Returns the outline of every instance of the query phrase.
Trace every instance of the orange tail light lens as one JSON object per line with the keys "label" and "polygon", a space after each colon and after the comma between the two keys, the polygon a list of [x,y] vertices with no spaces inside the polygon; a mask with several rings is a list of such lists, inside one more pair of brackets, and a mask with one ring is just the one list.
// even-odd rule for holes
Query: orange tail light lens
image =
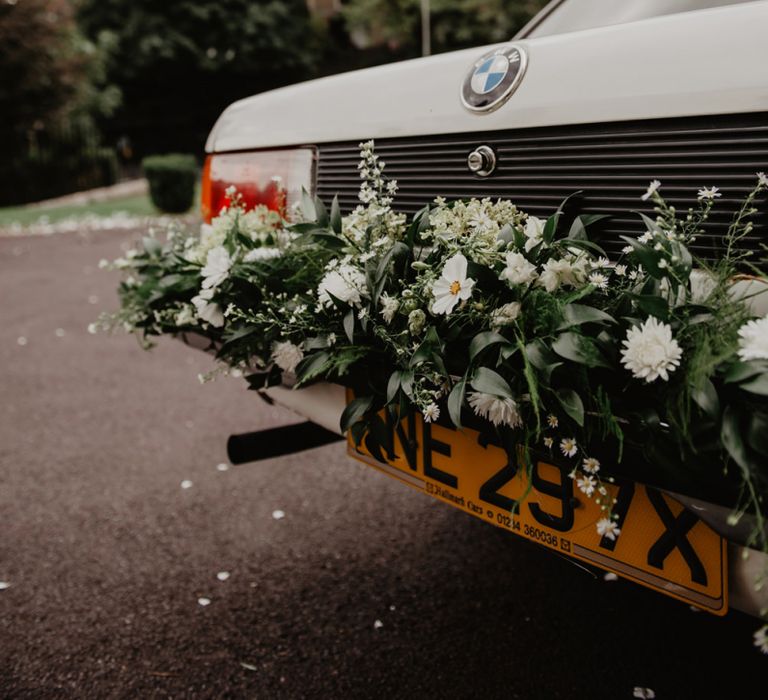
{"label": "orange tail light lens", "polygon": [[300,200],[302,188],[313,194],[315,151],[311,148],[287,149],[208,155],[203,170],[201,203],[203,220],[207,223],[231,202],[226,191],[233,186],[242,197],[246,210],[262,204],[288,218],[293,204]]}

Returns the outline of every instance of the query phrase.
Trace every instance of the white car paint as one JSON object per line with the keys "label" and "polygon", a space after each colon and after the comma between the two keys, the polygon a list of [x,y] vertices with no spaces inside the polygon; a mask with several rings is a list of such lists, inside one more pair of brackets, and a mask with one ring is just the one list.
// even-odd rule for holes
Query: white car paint
{"label": "white car paint", "polygon": [[207,140],[208,153],[347,140],[445,133],[476,132],[500,129],[683,116],[768,111],[768,1],[755,2],[683,13],[620,25],[522,41],[529,56],[528,70],[518,89],[506,104],[492,114],[471,114],[460,104],[459,91],[468,69],[490,46],[475,48],[338,75],[271,91],[232,104],[221,116]]}

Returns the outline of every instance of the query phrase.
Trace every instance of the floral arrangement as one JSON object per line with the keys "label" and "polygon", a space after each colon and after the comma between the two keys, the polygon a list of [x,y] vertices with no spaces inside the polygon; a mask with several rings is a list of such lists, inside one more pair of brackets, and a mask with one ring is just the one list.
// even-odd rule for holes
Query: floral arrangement
{"label": "floral arrangement", "polygon": [[[371,448],[384,441],[380,413],[386,409],[396,416],[413,407],[428,421],[476,421],[521,445],[522,462],[528,449],[538,448],[570,461],[578,489],[599,501],[615,473],[732,506],[734,522],[748,512],[756,523],[749,545],[767,549],[764,515],[768,488],[768,318],[753,311],[755,288],[768,282],[739,244],[751,232],[756,199],[768,186],[763,173],[735,216],[715,263],[694,259],[687,246],[699,235],[721,193],[714,187],[700,189],[696,205],[681,214],[666,203],[655,180],[641,198],[654,204],[655,218],[640,215],[638,237],[627,237],[620,259],[611,261],[588,233],[600,216],[565,217],[566,202],[545,221],[526,214],[509,201],[484,199],[449,202],[439,198],[409,220],[392,208],[397,183],[384,177],[385,166],[369,142],[361,145],[361,204],[347,216],[306,195],[289,222],[261,205],[247,212],[236,192],[229,192],[231,204],[195,237],[177,227],[169,230],[165,241],[152,231],[137,249],[111,264],[128,273],[120,288],[121,310],[101,317],[91,330],[124,328],[148,343],[152,336],[193,332],[207,337],[225,367],[243,374],[255,390],[281,381],[282,373],[294,375],[297,386],[323,379],[353,387],[356,396],[342,415],[341,428]],[[602,536],[615,537],[619,529],[607,501],[598,528]],[[753,272],[751,285],[733,283],[746,270]],[[767,627],[755,639],[768,654]]]}

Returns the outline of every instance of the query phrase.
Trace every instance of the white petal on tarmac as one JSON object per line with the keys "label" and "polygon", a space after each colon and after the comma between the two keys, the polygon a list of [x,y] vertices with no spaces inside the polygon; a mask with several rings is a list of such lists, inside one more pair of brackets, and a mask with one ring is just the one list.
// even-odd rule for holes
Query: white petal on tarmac
{"label": "white petal on tarmac", "polygon": [[4,590],[8,588],[12,585],[10,582],[2,581],[0,581],[0,590]]}
{"label": "white petal on tarmac", "polygon": [[604,580],[609,582],[613,582],[618,580],[618,576],[615,573],[609,572],[604,575]]}
{"label": "white petal on tarmac", "polygon": [[186,480],[185,478],[180,484],[182,489],[188,489],[192,487],[194,483],[190,480]]}
{"label": "white petal on tarmac", "polygon": [[253,671],[257,671],[258,670],[257,666],[254,665],[249,663],[244,662],[240,662],[241,667],[247,670]]}
{"label": "white petal on tarmac", "polygon": [[396,606],[394,605],[390,605],[389,608],[390,611],[394,611],[396,610]]}
{"label": "white petal on tarmac", "polygon": [[280,520],[284,518],[286,513],[282,510],[274,510],[272,514],[272,517],[276,520]]}
{"label": "white petal on tarmac", "polygon": [[230,572],[226,571],[219,571],[216,576],[219,581],[226,581],[230,576]]}
{"label": "white petal on tarmac", "polygon": [[17,339],[17,344],[21,346],[26,346],[28,342],[27,338],[24,336],[19,336]]}
{"label": "white petal on tarmac", "polygon": [[633,697],[638,698],[642,700],[652,700],[656,697],[655,693],[652,689],[648,688],[639,687],[635,687],[633,691]]}
{"label": "white petal on tarmac", "polygon": [[217,464],[216,469],[221,472],[224,472],[229,470],[229,465],[225,463],[221,463]]}
{"label": "white petal on tarmac", "polygon": [[384,625],[382,621],[377,619],[377,620],[374,621],[373,625],[374,629],[379,629],[383,627]]}
{"label": "white petal on tarmac", "polygon": [[57,337],[61,338],[65,336],[65,330],[62,328],[57,328],[55,331],[56,338]]}
{"label": "white petal on tarmac", "polygon": [[200,597],[197,602],[200,606],[204,607],[210,605],[211,601],[209,598],[204,597]]}
{"label": "white petal on tarmac", "polygon": [[88,303],[92,304],[93,305],[97,304],[99,301],[99,297],[96,295],[90,295],[88,298]]}

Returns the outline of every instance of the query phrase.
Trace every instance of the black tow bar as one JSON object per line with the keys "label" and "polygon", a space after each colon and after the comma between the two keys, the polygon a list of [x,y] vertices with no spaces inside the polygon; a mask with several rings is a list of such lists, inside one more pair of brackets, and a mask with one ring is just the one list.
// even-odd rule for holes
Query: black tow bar
{"label": "black tow bar", "polygon": [[227,443],[227,452],[230,463],[235,464],[240,464],[272,458],[295,453],[309,449],[344,440],[343,436],[328,430],[314,423],[308,421],[300,423],[248,433],[229,436]]}

